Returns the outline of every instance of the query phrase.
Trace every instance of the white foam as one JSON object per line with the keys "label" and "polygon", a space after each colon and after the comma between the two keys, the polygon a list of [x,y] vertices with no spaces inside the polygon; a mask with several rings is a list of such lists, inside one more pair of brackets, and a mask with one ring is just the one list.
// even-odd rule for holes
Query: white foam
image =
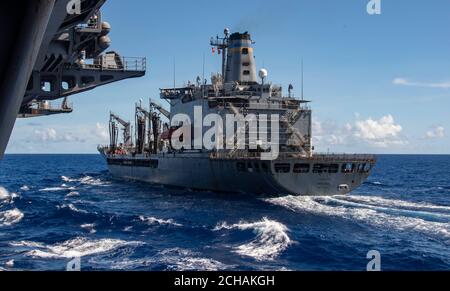
{"label": "white foam", "polygon": [[6,262],[5,266],[8,268],[13,268],[15,264],[15,262],[12,258],[12,260],[10,260],[7,262]]}
{"label": "white foam", "polygon": [[0,212],[0,227],[5,226],[11,226],[18,223],[24,218],[24,214],[18,209],[16,207],[16,209]]}
{"label": "white foam", "polygon": [[60,186],[62,187],[53,187],[45,188],[38,191],[41,192],[56,192],[65,191],[70,190],[68,191],[73,191],[77,188],[73,187],[68,187],[68,186],[64,184]]}
{"label": "white foam", "polygon": [[90,234],[94,234],[98,231],[95,230],[96,224],[84,224],[80,226],[81,228],[87,230],[85,231],[89,231]]}
{"label": "white foam", "polygon": [[341,205],[329,205],[330,202],[336,202],[337,198],[327,197],[300,197],[288,196],[279,198],[267,199],[267,202],[287,208],[295,212],[304,212],[319,215],[338,217],[349,220],[362,222],[371,225],[383,228],[389,228],[401,231],[416,231],[438,239],[443,239],[450,244],[450,223],[445,223],[429,221],[420,218],[403,216],[401,211],[396,216],[381,212],[376,209],[371,209],[367,207],[355,207],[356,205],[345,206]]}
{"label": "white foam", "polygon": [[70,178],[65,176],[61,176],[61,179],[65,182],[69,183],[70,182],[75,182],[78,180],[72,179]]}
{"label": "white foam", "polygon": [[211,259],[207,258],[193,257],[185,257],[187,258],[182,258],[178,260],[175,264],[175,266],[169,267],[169,271],[171,269],[178,271],[216,271],[225,270],[230,267],[218,261]]}
{"label": "white foam", "polygon": [[160,252],[158,254],[154,259],[156,263],[162,262],[168,266],[168,270],[175,271],[217,271],[229,269],[232,267],[227,265],[226,265],[216,260],[209,258],[200,257],[200,254],[193,252],[189,250],[178,248],[171,249],[167,249]]}
{"label": "white foam", "polygon": [[126,227],[125,227],[123,231],[126,232],[131,232],[133,230],[133,226],[128,226]]}
{"label": "white foam", "polygon": [[6,200],[10,198],[10,194],[9,193],[5,188],[1,187],[0,188],[0,200]]}
{"label": "white foam", "polygon": [[45,245],[41,243],[35,242],[25,241],[21,241],[23,242],[14,242],[10,243],[11,246],[16,247],[34,248],[45,248]]}
{"label": "white foam", "polygon": [[66,198],[76,197],[80,196],[80,193],[75,191],[74,191],[70,192],[70,193],[66,195]]}
{"label": "white foam", "polygon": [[373,196],[355,196],[336,196],[337,199],[359,202],[376,206],[380,206],[400,208],[408,209],[412,210],[429,211],[435,211],[450,212],[450,207],[434,205],[426,203],[415,203],[401,200],[387,199],[381,197]]}
{"label": "white foam", "polygon": [[59,210],[60,209],[67,209],[67,208],[74,212],[86,214],[88,213],[88,211],[79,209],[73,204],[64,204],[61,206],[57,206]]}
{"label": "white foam", "polygon": [[25,185],[21,187],[20,190],[25,192],[30,190],[29,186]]}
{"label": "white foam", "polygon": [[36,258],[53,259],[82,257],[108,253],[125,246],[139,246],[143,244],[142,242],[129,242],[121,240],[111,239],[90,240],[86,238],[79,238],[81,237],[58,244],[52,245],[45,245],[33,242],[21,242],[11,243],[11,246],[18,247],[23,247],[33,249],[26,253],[27,256]]}
{"label": "white foam", "polygon": [[102,181],[101,179],[96,179],[90,176],[86,176],[79,179],[75,179],[64,176],[61,177],[61,178],[64,182],[69,183],[79,183],[84,185],[97,186],[106,186],[110,184],[110,183]]}
{"label": "white foam", "polygon": [[232,225],[228,225],[227,223],[223,223],[217,226],[214,231],[239,229],[237,230],[252,230],[257,235],[254,240],[246,244],[236,247],[235,250],[240,255],[253,257],[255,259],[260,261],[267,260],[273,260],[277,257],[290,246],[292,242],[288,235],[288,228],[284,225],[278,222],[265,218],[261,221],[252,223],[242,222]]}
{"label": "white foam", "polygon": [[93,177],[87,176],[82,178],[79,181],[81,184],[95,186],[104,186],[108,184],[104,182],[100,179],[94,179]]}
{"label": "white foam", "polygon": [[166,220],[158,218],[152,217],[148,217],[140,216],[139,218],[141,221],[146,223],[150,225],[169,225],[178,227],[182,227],[184,225],[175,222],[173,219],[170,219]]}
{"label": "white foam", "polygon": [[94,258],[90,260],[90,263],[98,264],[101,268],[115,270],[132,270],[145,268],[148,269],[155,265],[159,266],[163,264],[167,266],[166,270],[171,271],[215,271],[228,270],[234,268],[234,266],[230,266],[210,258],[201,257],[201,254],[193,252],[189,250],[178,248],[171,249],[168,249],[158,252],[155,256],[136,259],[131,259],[127,258],[123,259],[114,259],[110,260],[106,259],[99,260]]}

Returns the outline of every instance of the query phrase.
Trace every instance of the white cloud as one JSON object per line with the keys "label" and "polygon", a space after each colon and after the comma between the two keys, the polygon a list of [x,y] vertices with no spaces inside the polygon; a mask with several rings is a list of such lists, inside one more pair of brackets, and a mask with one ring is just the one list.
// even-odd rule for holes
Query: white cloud
{"label": "white cloud", "polygon": [[339,145],[352,146],[363,143],[365,147],[373,147],[386,148],[390,146],[399,146],[408,144],[408,142],[402,135],[403,127],[395,122],[394,116],[390,115],[383,116],[378,121],[371,118],[365,120],[361,120],[359,115],[356,115],[357,120],[352,123],[348,123],[344,126],[339,126],[333,122],[321,122],[316,120],[313,122],[314,142],[318,145],[323,147],[328,146],[334,146]]}
{"label": "white cloud", "polygon": [[356,129],[354,134],[357,137],[367,140],[381,140],[391,138],[396,138],[403,130],[402,126],[396,124],[393,115],[387,115],[378,120],[374,120],[370,118],[366,120],[361,121],[357,121],[355,125]]}
{"label": "white cloud", "polygon": [[437,139],[444,138],[445,136],[445,128],[442,126],[434,126],[433,128],[428,131],[427,132],[425,136],[429,139]]}
{"label": "white cloud", "polygon": [[97,123],[95,129],[91,130],[91,134],[101,140],[101,142],[107,142],[109,139],[109,132],[106,126],[100,123]]}
{"label": "white cloud", "polygon": [[55,123],[44,125],[34,124],[32,127],[27,120],[19,120],[17,122],[7,150],[8,153],[96,153],[97,145],[108,143],[109,130],[107,126],[102,124],[90,123],[71,125],[67,125]]}
{"label": "white cloud", "polygon": [[72,133],[64,133],[60,134],[53,128],[44,128],[42,129],[38,129],[34,130],[33,135],[30,139],[27,139],[27,142],[34,143],[32,142],[45,143],[51,143],[70,142],[74,142],[83,143],[87,141],[83,138],[76,136]]}
{"label": "white cloud", "polygon": [[322,122],[317,120],[313,120],[313,138],[316,143],[323,144],[328,146],[344,144],[346,143],[346,138],[349,136],[345,128],[340,128],[336,123],[332,121],[328,121]]}
{"label": "white cloud", "polygon": [[38,129],[34,130],[34,139],[36,140],[44,143],[50,141],[56,141],[57,137],[57,133],[55,129],[51,128],[47,128],[43,129]]}
{"label": "white cloud", "polygon": [[34,129],[31,133],[25,140],[28,143],[42,143],[46,144],[55,143],[87,143],[88,141],[96,143],[103,143],[109,141],[109,132],[106,126],[100,123],[97,123],[94,128],[92,125],[84,126],[80,126],[72,128],[67,128],[65,127],[56,129],[52,127]]}
{"label": "white cloud", "polygon": [[397,78],[393,80],[393,84],[395,85],[404,86],[425,87],[431,88],[446,89],[450,89],[450,81],[446,82],[436,83],[414,82],[404,78]]}

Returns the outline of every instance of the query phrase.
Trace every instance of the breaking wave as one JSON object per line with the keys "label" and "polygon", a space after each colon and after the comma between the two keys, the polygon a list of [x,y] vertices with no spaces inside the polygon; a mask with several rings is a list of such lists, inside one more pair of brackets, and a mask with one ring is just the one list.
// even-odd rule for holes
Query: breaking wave
{"label": "breaking wave", "polygon": [[229,269],[233,266],[228,266],[218,261],[213,259],[200,257],[200,254],[188,250],[177,248],[169,249],[162,251],[155,257],[158,261],[162,261],[164,264],[168,265],[167,270],[170,271],[216,271]]}
{"label": "breaking wave", "polygon": [[[0,211],[0,227],[8,227],[18,223],[24,218],[24,215],[19,209],[15,208],[13,209],[2,211]],[[9,191],[2,187],[0,187],[0,206],[5,206],[5,204],[9,204],[10,205],[14,204],[14,199],[20,196],[14,193],[10,193]]]}
{"label": "breaking wave", "polygon": [[69,209],[74,212],[79,213],[88,214],[89,212],[85,210],[82,210],[78,208],[73,204],[65,204],[61,206],[57,206],[58,209]]}
{"label": "breaking wave", "polygon": [[175,222],[173,219],[170,219],[166,220],[153,217],[148,217],[140,216],[139,219],[143,222],[150,225],[167,225],[179,227],[181,227],[184,225]]}
{"label": "breaking wave", "polygon": [[60,186],[62,187],[50,187],[39,190],[39,192],[52,192],[69,191],[73,191],[77,188],[73,187],[68,187],[68,186],[64,184]]}
{"label": "breaking wave", "polygon": [[70,193],[66,195],[66,198],[76,197],[80,196],[80,193],[75,191],[74,191],[70,192]]}
{"label": "breaking wave", "polygon": [[386,186],[381,182],[377,181],[371,182],[372,181],[368,181],[364,183],[370,185],[375,186]]}
{"label": "breaking wave", "polygon": [[269,260],[273,260],[276,258],[292,244],[292,242],[288,235],[288,228],[284,225],[278,222],[265,218],[261,221],[252,223],[242,222],[232,225],[225,223],[217,225],[214,231],[229,230],[235,230],[235,229],[244,231],[251,230],[257,235],[255,239],[246,244],[235,247],[235,252],[243,256],[249,256],[259,261]]}
{"label": "breaking wave", "polygon": [[10,194],[5,188],[1,187],[0,188],[0,201],[2,201],[6,200],[10,198]]}
{"label": "breaking wave", "polygon": [[130,246],[139,246],[145,244],[141,242],[130,242],[114,239],[110,239],[90,240],[86,238],[79,238],[81,237],[58,244],[52,245],[47,245],[39,243],[22,241],[23,242],[14,242],[10,244],[11,246],[29,249],[26,253],[27,256],[36,258],[53,259],[68,259],[78,257],[92,256],[93,255],[109,253],[120,248]]}
{"label": "breaking wave", "polygon": [[0,187],[0,205],[6,203],[13,203],[15,198],[18,198],[19,196],[18,194],[14,193],[10,193],[9,191],[2,187]]}
{"label": "breaking wave", "polygon": [[95,259],[91,259],[90,262],[100,266],[100,267],[107,266],[108,269],[117,270],[122,270],[151,269],[155,267],[160,268],[161,266],[167,271],[215,271],[228,270],[233,268],[236,266],[231,266],[210,258],[201,257],[201,254],[186,249],[176,248],[159,251],[156,255],[149,257],[145,257],[137,259],[123,259],[119,260],[113,259],[112,260],[106,259],[99,260]]}
{"label": "breaking wave", "polygon": [[75,179],[64,176],[61,177],[61,178],[64,182],[69,183],[78,183],[83,185],[96,186],[107,186],[111,183],[103,181],[100,179],[96,179],[90,176],[86,176],[78,179]]}
{"label": "breaking wave", "polygon": [[11,226],[18,223],[24,218],[24,214],[18,209],[16,207],[16,209],[0,212],[0,227],[5,226]]}
{"label": "breaking wave", "polygon": [[83,229],[87,231],[91,234],[95,234],[97,232],[95,228],[96,226],[96,224],[82,224],[84,225],[79,226]]}
{"label": "breaking wave", "polygon": [[[281,206],[295,212],[300,212],[311,213],[317,215],[331,216],[361,222],[378,227],[386,227],[402,231],[413,231],[421,233],[436,239],[443,239],[450,244],[450,217],[448,213],[444,213],[429,212],[432,210],[447,211],[447,207],[407,202],[406,201],[390,200],[377,197],[355,196],[319,197],[301,197],[287,196],[287,197],[267,199],[265,201],[275,205]],[[439,219],[439,222],[433,221],[429,219],[434,220]]]}
{"label": "breaking wave", "polygon": [[21,187],[20,190],[25,192],[30,191],[30,190],[29,186],[25,185]]}

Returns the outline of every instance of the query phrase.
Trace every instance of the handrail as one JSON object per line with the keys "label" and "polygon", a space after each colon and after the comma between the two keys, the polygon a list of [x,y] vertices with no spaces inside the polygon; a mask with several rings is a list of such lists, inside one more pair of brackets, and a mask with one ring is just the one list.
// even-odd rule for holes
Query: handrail
{"label": "handrail", "polygon": [[[299,159],[320,162],[352,161],[374,163],[376,160],[376,156],[367,154],[315,154],[311,156],[306,156],[300,153],[291,153],[285,152],[278,155],[278,159]],[[212,152],[210,156],[211,159],[222,159],[226,160],[241,159],[261,159],[261,153],[252,153],[244,151],[238,151],[230,152],[224,151],[226,152]]]}
{"label": "handrail", "polygon": [[[144,57],[121,57],[109,56],[105,55],[102,57],[112,60],[111,64],[105,65],[104,66],[102,58],[99,59],[100,63],[88,64],[83,64],[79,66],[84,69],[89,69],[107,71],[141,72],[146,71],[147,67],[147,59]],[[70,65],[68,67],[76,67]]]}

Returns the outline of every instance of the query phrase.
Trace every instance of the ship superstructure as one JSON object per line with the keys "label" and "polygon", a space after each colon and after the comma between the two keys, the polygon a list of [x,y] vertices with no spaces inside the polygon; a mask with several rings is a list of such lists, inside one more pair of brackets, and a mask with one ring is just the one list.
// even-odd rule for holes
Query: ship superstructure
{"label": "ship superstructure", "polygon": [[[247,33],[231,33],[226,29],[223,36],[211,39],[212,49],[222,55],[222,72],[212,75],[210,84],[198,76],[196,81],[179,88],[161,89],[160,98],[170,103],[170,112],[151,100],[149,110],[143,109],[142,102],[136,105],[135,132],[133,141],[130,122],[125,122],[112,113],[110,125],[111,139],[110,145],[98,148],[107,161],[110,172],[115,177],[158,184],[202,190],[237,192],[272,195],[327,195],[346,194],[358,187],[367,179],[376,161],[373,155],[327,155],[315,154],[312,142],[312,112],[308,101],[293,95],[293,86],[289,85],[288,96],[284,96],[282,87],[268,82],[268,72],[264,68],[257,72],[251,35]],[[208,120],[208,116],[216,116],[215,123],[214,147],[207,147],[201,138],[211,133],[211,126],[199,125],[191,120]],[[226,121],[230,116],[234,116],[232,135],[228,126],[226,138],[218,139],[217,120]],[[119,127],[123,128],[123,137],[120,143]],[[184,144],[181,148],[174,144]]]}

